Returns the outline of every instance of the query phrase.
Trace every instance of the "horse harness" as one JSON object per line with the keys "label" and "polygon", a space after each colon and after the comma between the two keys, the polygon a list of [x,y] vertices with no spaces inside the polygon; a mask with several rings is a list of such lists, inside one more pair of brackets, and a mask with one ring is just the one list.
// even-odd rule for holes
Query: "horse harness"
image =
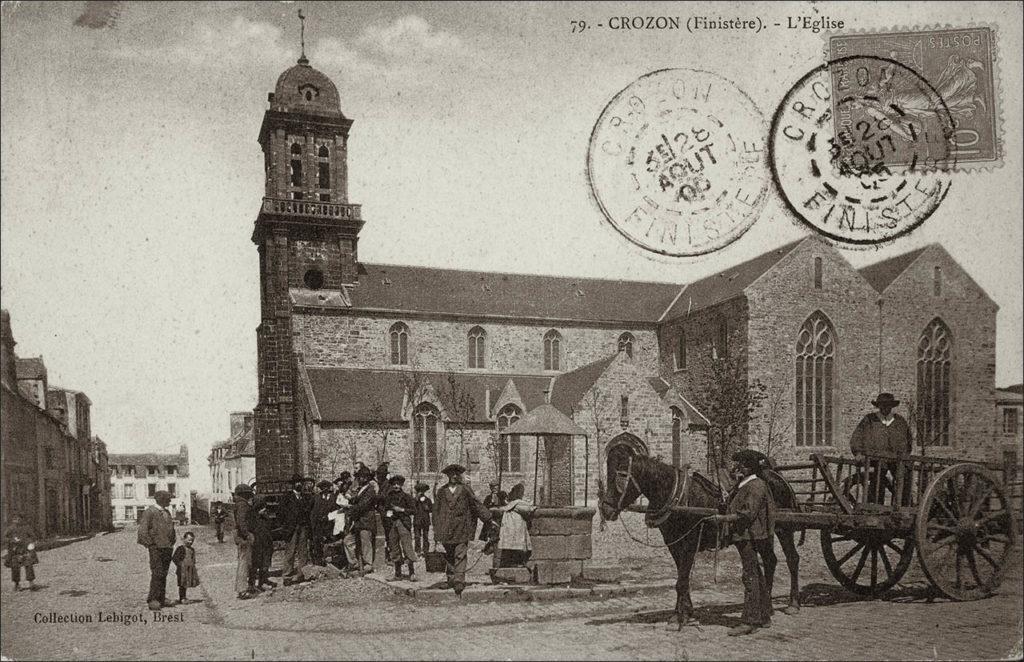
{"label": "horse harness", "polygon": [[[650,528],[657,528],[662,524],[672,515],[674,506],[682,505],[689,485],[690,475],[688,471],[690,465],[685,465],[682,469],[674,467],[673,485],[669,496],[661,507],[654,511],[648,511],[645,515],[645,524]],[[620,494],[615,511],[621,513],[624,507],[623,503],[627,493],[628,482],[632,482],[638,492],[643,493],[632,473],[632,466],[634,457],[631,453],[627,467],[624,471],[620,469],[616,469],[616,487]]]}

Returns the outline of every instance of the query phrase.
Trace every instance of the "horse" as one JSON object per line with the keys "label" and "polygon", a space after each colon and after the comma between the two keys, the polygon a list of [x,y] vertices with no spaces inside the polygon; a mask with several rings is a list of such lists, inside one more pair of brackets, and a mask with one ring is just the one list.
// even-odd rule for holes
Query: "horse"
{"label": "horse", "polygon": [[[607,455],[607,487],[600,486],[599,507],[602,518],[607,521],[615,521],[624,509],[642,495],[648,499],[647,520],[649,526],[657,526],[677,567],[676,593],[677,597],[673,618],[678,619],[678,629],[695,621],[689,587],[690,576],[696,553],[717,548],[717,525],[699,516],[671,510],[673,505],[710,508],[720,511],[725,502],[721,489],[699,473],[688,474],[688,468],[681,470],[621,445],[609,449]],[[790,574],[789,604],[782,612],[795,615],[800,609],[798,575],[799,557],[794,540],[794,529],[776,524],[776,534],[781,544]],[[779,508],[796,509],[796,496],[781,476],[770,470],[765,475],[773,499]],[[764,569],[769,596],[773,585],[775,567],[774,563]]]}

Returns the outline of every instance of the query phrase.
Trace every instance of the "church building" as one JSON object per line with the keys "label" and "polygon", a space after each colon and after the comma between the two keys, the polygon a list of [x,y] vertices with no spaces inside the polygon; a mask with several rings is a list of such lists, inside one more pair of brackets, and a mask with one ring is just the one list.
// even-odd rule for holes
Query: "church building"
{"label": "church building", "polygon": [[342,113],[336,85],[303,56],[277,80],[259,134],[266,171],[265,193],[252,238],[260,255],[261,319],[257,332],[259,389],[255,417],[256,471],[258,480],[285,480],[294,473],[329,479],[358,460],[372,466],[387,458],[393,472],[432,483],[445,463],[462,462],[476,486],[498,478],[505,490],[519,480],[545,490],[549,459],[543,439],[499,433],[543,404],[550,404],[585,432],[571,441],[572,500],[595,497],[603,450],[611,443],[628,443],[665,461],[705,469],[708,421],[702,387],[716,361],[734,361],[747,379],[765,385],[766,398],[747,430],[748,443],[782,460],[806,458],[811,452],[849,453],[849,436],[879,390],[893,391],[928,453],[984,458],[995,452],[993,427],[996,305],[943,248],[934,244],[858,270],[838,250],[810,236],[691,283],[641,282],[455,270],[372,263],[358,259],[361,208],[348,195],[347,146],[353,122]]}

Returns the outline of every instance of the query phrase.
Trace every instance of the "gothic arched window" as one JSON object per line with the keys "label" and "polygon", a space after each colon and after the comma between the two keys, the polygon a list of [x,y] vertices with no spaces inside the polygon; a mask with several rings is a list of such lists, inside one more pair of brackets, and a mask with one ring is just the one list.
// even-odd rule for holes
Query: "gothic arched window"
{"label": "gothic arched window", "polygon": [[397,322],[389,329],[390,343],[390,363],[393,365],[408,365],[408,345],[409,329],[403,322]]}
{"label": "gothic arched window", "polygon": [[485,351],[486,333],[482,327],[476,326],[471,329],[468,334],[468,356],[467,364],[469,368],[485,368]]}
{"label": "gothic arched window", "polygon": [[940,318],[936,318],[929,323],[920,337],[917,349],[917,409],[916,416],[918,444],[925,446],[933,445],[950,446],[951,376],[952,350],[952,336],[949,329]]}
{"label": "gothic arched window", "polygon": [[[504,473],[518,473],[522,471],[521,462],[521,448],[519,435],[501,435],[498,442],[500,470]],[[509,404],[502,408],[497,417],[497,427],[499,434],[521,418],[521,410],[513,404]]]}
{"label": "gothic arched window", "polygon": [[836,347],[835,332],[828,318],[820,311],[815,311],[800,328],[796,345],[796,382],[795,412],[796,446],[828,446],[833,444],[833,397],[834,363]]}
{"label": "gothic arched window", "polygon": [[556,330],[552,329],[545,334],[543,339],[544,353],[544,370],[560,370],[561,340],[561,336]]}
{"label": "gothic arched window", "polygon": [[672,421],[672,465],[678,467],[682,466],[683,456],[683,449],[682,430],[683,416],[681,411],[676,407],[671,407]]}
{"label": "gothic arched window", "polygon": [[634,336],[628,332],[624,332],[619,337],[617,342],[618,352],[622,352],[624,351],[629,358],[633,358],[633,352],[635,340]]}
{"label": "gothic arched window", "polygon": [[437,442],[439,437],[443,434],[438,410],[428,403],[421,403],[414,412],[413,439],[413,472],[417,474],[425,472],[436,472],[438,468]]}

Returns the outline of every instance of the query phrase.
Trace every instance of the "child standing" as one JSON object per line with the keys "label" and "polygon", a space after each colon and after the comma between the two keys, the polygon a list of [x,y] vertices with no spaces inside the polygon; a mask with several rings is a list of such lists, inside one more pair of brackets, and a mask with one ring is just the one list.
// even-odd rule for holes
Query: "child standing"
{"label": "child standing", "polygon": [[34,566],[38,561],[33,540],[34,536],[32,532],[20,515],[14,515],[11,520],[7,531],[5,535],[7,551],[5,563],[10,569],[16,592],[21,589],[20,584],[22,568],[25,572],[25,578],[29,584],[29,590],[35,590],[34,579],[35,579]]}
{"label": "child standing", "polygon": [[414,532],[415,550],[417,554],[424,554],[430,551],[429,546],[429,533],[431,522],[431,516],[433,505],[432,501],[426,494],[429,489],[429,485],[423,482],[417,482],[415,487],[416,495],[415,499]]}
{"label": "child standing", "polygon": [[390,523],[388,528],[390,539],[389,547],[391,551],[391,557],[395,570],[395,579],[401,579],[403,561],[408,564],[409,581],[416,581],[414,561],[416,557],[411,538],[412,522],[416,504],[412,497],[404,491],[403,487],[405,479],[400,474],[390,477],[388,491],[383,500],[384,516]]}
{"label": "child standing", "polygon": [[184,544],[179,546],[172,555],[172,560],[176,566],[180,604],[189,604],[193,601],[186,599],[186,593],[188,588],[199,586],[200,582],[197,571],[195,552],[193,545],[196,536],[191,532],[186,532],[183,537]]}

